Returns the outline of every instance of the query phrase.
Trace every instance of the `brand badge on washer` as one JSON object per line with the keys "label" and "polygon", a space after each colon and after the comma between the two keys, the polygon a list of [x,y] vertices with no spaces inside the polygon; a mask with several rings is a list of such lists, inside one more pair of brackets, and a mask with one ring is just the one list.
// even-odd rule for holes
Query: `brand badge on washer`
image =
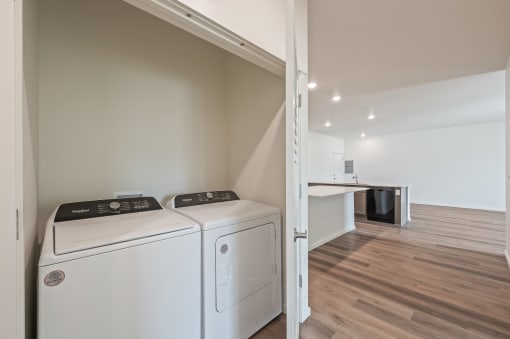
{"label": "brand badge on washer", "polygon": [[228,251],[228,246],[227,244],[223,244],[220,249],[220,251],[223,255],[224,254]]}
{"label": "brand badge on washer", "polygon": [[51,287],[56,286],[63,282],[65,278],[65,274],[63,271],[57,270],[49,273],[45,276],[44,280],[44,284],[47,286]]}

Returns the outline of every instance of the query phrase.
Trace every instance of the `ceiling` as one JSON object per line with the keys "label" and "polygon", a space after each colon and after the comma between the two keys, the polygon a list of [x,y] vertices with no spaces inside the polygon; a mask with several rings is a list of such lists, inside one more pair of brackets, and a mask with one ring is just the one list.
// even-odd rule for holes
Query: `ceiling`
{"label": "ceiling", "polygon": [[[505,69],[510,52],[510,0],[309,0],[309,79],[319,85],[310,94],[310,130],[343,137],[358,135],[363,130],[372,135],[504,120],[504,73],[499,71]],[[372,108],[377,119],[370,121],[365,118]],[[341,102],[332,102],[331,97],[337,94],[342,96]],[[331,122],[330,128],[323,127],[326,120]]]}
{"label": "ceiling", "polygon": [[[441,128],[465,125],[504,121],[505,117],[505,71],[499,71],[484,74],[435,82],[358,96],[347,97],[338,104],[334,111],[322,111],[314,112],[310,122],[310,129],[317,132],[345,138],[359,137],[362,132],[369,136],[381,135],[427,129]],[[375,119],[369,121],[368,116],[370,112],[374,113]],[[325,127],[325,121],[330,121],[331,127]]]}

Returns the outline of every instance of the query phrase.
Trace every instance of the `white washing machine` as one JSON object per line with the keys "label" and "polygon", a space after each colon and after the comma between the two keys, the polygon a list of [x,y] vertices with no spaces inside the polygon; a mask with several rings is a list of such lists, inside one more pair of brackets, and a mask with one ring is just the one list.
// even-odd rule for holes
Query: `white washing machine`
{"label": "white washing machine", "polygon": [[253,201],[241,200],[232,190],[178,195],[168,202],[167,206],[198,222],[202,229],[203,326],[203,339],[237,339],[248,338],[277,316],[282,312],[281,259],[281,215],[278,208]]}
{"label": "white washing machine", "polygon": [[38,281],[38,339],[149,339],[190,338],[199,339],[201,335],[201,237],[200,228],[196,223],[181,215],[163,208],[154,198],[145,197],[72,203],[60,205],[50,218],[47,225],[39,264]]}

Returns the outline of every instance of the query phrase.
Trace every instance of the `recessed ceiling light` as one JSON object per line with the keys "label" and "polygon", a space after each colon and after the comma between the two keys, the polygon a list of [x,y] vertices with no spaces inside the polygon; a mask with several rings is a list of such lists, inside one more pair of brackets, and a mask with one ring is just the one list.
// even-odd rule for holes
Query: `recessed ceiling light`
{"label": "recessed ceiling light", "polygon": [[361,135],[361,138],[365,138],[366,134],[365,136],[365,133],[361,133],[360,137]]}
{"label": "recessed ceiling light", "polygon": [[332,124],[328,121],[326,121],[325,126],[326,127],[330,127],[331,125]]}
{"label": "recessed ceiling light", "polygon": [[308,84],[308,88],[310,89],[313,89],[317,87],[317,83],[313,82],[312,82]]}
{"label": "recessed ceiling light", "polygon": [[341,100],[341,96],[337,95],[335,96],[333,96],[332,99],[334,102],[339,102]]}
{"label": "recessed ceiling light", "polygon": [[368,119],[371,120],[375,119],[375,117],[374,113],[371,112],[368,116]]}

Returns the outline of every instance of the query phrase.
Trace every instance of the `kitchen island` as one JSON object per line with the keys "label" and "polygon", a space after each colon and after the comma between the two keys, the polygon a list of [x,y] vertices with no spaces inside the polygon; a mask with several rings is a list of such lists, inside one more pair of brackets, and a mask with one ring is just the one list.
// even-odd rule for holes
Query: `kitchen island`
{"label": "kitchen island", "polygon": [[315,185],[308,187],[309,205],[309,248],[310,250],[319,246],[354,229],[355,229],[354,193],[368,190],[368,187],[345,186],[329,185]]}
{"label": "kitchen island", "polygon": [[355,212],[358,217],[364,218],[375,221],[398,225],[404,225],[411,220],[410,209],[410,203],[411,185],[395,184],[340,183],[333,184],[331,183],[309,183],[309,187],[319,186],[340,187],[363,187],[368,189],[355,194]]}

